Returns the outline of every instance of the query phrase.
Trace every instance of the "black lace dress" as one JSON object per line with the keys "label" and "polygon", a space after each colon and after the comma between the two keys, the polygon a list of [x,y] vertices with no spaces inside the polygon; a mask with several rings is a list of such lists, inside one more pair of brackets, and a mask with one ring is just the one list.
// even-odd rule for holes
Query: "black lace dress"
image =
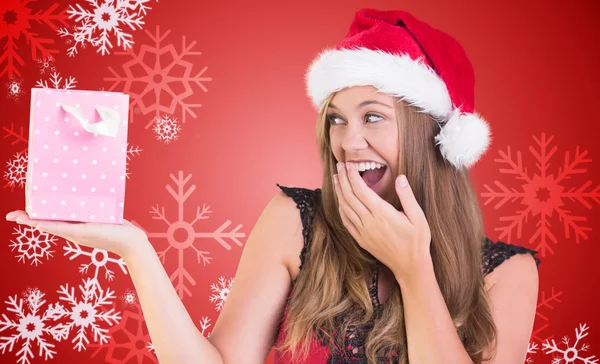
{"label": "black lace dress", "polygon": [[[324,364],[367,363],[364,347],[366,336],[372,328],[376,319],[383,307],[378,298],[378,282],[380,263],[378,263],[370,280],[369,291],[375,312],[373,318],[364,325],[350,325],[345,334],[335,333],[335,342],[331,345],[334,349],[330,349],[326,338],[316,333],[314,339],[308,359],[302,363],[313,364]],[[309,249],[312,236],[310,228],[313,216],[314,209],[321,201],[321,189],[314,190],[297,187],[287,187],[276,184],[283,192],[294,200],[300,212],[303,228],[304,245],[300,254],[301,270],[304,263],[306,254]],[[510,257],[516,254],[532,254],[538,266],[541,262],[534,254],[539,253],[521,246],[498,242],[494,243],[487,236],[483,244],[483,265],[484,275],[488,274]],[[283,353],[275,351],[275,364],[292,363],[291,359]],[[284,338],[286,321],[284,316],[277,335],[277,344]],[[397,359],[391,358],[379,358],[380,363],[397,363]]]}

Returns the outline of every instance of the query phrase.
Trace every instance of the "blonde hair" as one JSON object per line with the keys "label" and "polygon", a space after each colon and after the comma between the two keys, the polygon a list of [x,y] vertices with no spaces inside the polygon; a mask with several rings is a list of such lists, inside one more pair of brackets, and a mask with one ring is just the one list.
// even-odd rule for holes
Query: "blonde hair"
{"label": "blonde hair", "polygon": [[[474,363],[480,363],[491,358],[482,358],[489,342],[494,344],[492,352],[496,351],[496,331],[484,282],[482,259],[482,245],[485,238],[481,212],[467,169],[458,170],[443,159],[433,137],[439,132],[439,124],[427,114],[419,111],[399,98],[395,98],[399,136],[398,171],[392,171],[393,181],[400,174],[406,175],[417,199],[427,218],[431,232],[431,254],[437,281],[460,338]],[[328,343],[332,351],[344,343],[334,343],[332,332],[346,333],[349,325],[364,325],[376,313],[369,294],[368,279],[374,273],[371,267],[378,262],[354,240],[341,221],[332,182],[336,161],[331,149],[329,137],[329,125],[326,121],[326,110],[334,95],[330,95],[321,109],[317,121],[317,139],[324,170],[320,204],[315,206],[311,229],[313,238],[302,269],[296,279],[287,309],[287,322],[285,339],[274,348],[282,352],[290,352],[292,358],[306,358],[311,341],[317,336]],[[368,363],[379,363],[377,359],[397,353],[400,364],[409,363],[402,295],[398,282],[394,282],[389,294],[365,339],[365,350]],[[397,209],[402,208],[396,195],[396,200],[391,202]]]}

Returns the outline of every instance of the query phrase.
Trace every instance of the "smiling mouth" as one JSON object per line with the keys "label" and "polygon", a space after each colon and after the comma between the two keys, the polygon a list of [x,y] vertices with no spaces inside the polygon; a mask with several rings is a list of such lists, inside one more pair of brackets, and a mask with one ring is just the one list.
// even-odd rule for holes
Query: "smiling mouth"
{"label": "smiling mouth", "polygon": [[371,169],[363,171],[359,171],[359,173],[362,178],[369,187],[371,187],[378,183],[383,177],[387,168],[386,166],[381,167],[383,168],[379,168],[372,170]]}

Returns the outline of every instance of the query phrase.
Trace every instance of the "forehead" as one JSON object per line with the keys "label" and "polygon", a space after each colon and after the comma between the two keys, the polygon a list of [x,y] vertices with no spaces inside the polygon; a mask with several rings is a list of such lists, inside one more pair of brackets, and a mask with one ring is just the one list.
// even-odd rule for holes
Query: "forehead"
{"label": "forehead", "polygon": [[372,86],[355,86],[343,89],[335,93],[330,103],[339,108],[353,108],[357,105],[366,100],[372,100],[380,102],[393,107],[394,99],[392,96],[382,92]]}

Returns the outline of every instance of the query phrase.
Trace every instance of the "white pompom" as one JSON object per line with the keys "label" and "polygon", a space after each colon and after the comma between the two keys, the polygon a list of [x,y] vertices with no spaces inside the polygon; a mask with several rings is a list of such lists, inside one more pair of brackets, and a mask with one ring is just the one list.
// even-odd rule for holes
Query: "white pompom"
{"label": "white pompom", "polygon": [[448,121],[442,125],[440,133],[435,137],[436,145],[440,145],[440,149],[442,156],[458,169],[464,166],[468,168],[478,161],[488,148],[490,143],[490,129],[488,124],[481,116],[476,113],[463,113],[458,109],[454,109]]}

